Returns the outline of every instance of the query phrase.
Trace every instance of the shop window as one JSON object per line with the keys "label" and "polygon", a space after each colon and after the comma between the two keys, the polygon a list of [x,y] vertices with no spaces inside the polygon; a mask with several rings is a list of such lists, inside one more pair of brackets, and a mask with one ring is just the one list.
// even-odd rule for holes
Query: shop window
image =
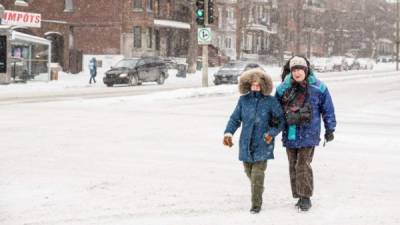
{"label": "shop window", "polygon": [[0,36],[0,73],[6,73],[7,71],[7,37],[5,36]]}
{"label": "shop window", "polygon": [[141,31],[141,27],[137,26],[135,27],[134,28],[134,32],[133,30],[134,36],[134,48],[141,48],[142,44]]}

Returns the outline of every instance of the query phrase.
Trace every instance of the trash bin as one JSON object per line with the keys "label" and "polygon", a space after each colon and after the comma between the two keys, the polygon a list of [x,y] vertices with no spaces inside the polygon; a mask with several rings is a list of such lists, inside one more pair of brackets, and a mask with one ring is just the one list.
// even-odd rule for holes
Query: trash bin
{"label": "trash bin", "polygon": [[178,71],[176,75],[176,77],[179,77],[186,78],[187,74],[187,65],[185,64],[178,64],[177,67],[177,71]]}
{"label": "trash bin", "polygon": [[53,68],[51,69],[50,80],[58,80],[58,71],[56,69]]}
{"label": "trash bin", "polygon": [[50,80],[58,80],[58,73],[60,72],[61,68],[60,66],[56,65],[57,66],[51,65],[50,70]]}

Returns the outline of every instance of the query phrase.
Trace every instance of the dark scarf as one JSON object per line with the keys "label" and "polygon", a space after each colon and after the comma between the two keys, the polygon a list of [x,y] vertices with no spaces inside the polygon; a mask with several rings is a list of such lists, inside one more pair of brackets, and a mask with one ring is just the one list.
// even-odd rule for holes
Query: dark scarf
{"label": "dark scarf", "polygon": [[257,99],[261,97],[262,97],[261,91],[250,91],[252,97],[255,97]]}
{"label": "dark scarf", "polygon": [[282,99],[283,103],[284,111],[287,112],[294,112],[298,111],[301,107],[303,107],[306,100],[307,94],[307,80],[305,80],[301,82],[297,82],[294,80],[292,80],[292,87],[287,90],[284,94]]}

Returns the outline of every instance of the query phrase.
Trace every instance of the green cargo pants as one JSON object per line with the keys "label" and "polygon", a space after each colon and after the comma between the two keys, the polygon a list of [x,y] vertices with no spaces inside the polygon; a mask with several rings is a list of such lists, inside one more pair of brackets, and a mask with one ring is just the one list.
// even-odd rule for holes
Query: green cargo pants
{"label": "green cargo pants", "polygon": [[267,161],[259,161],[261,162],[249,163],[245,162],[243,163],[245,171],[246,174],[250,181],[251,185],[251,197],[252,207],[256,206],[257,207],[261,207],[262,203],[262,196],[264,189],[264,183],[265,171],[267,167]]}

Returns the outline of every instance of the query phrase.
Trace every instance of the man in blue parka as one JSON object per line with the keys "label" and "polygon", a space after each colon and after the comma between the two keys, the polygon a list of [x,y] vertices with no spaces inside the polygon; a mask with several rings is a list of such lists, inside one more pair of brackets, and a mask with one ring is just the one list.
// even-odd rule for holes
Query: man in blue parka
{"label": "man in blue parka", "polygon": [[332,141],[334,138],[334,133],[336,125],[336,120],[334,110],[334,106],[329,92],[325,84],[316,78],[310,69],[308,61],[304,57],[296,56],[289,60],[290,72],[285,77],[284,81],[276,88],[276,96],[280,103],[284,112],[286,121],[282,136],[283,144],[286,150],[288,156],[291,188],[293,197],[299,199],[295,205],[305,212],[311,208],[311,202],[310,198],[313,193],[313,174],[311,166],[315,146],[318,146],[320,142],[321,122],[321,117],[324,122],[325,130],[325,141]]}
{"label": "man in blue parka", "polygon": [[91,84],[93,79],[93,82],[96,83],[95,76],[96,78],[97,72],[97,65],[96,58],[93,57],[89,62],[89,63],[88,67],[89,65],[90,77],[89,84]]}
{"label": "man in blue parka", "polygon": [[262,195],[264,188],[264,175],[267,165],[267,160],[274,158],[273,149],[274,151],[274,138],[280,133],[283,128],[284,122],[283,112],[279,103],[275,97],[270,95],[273,88],[273,84],[271,79],[261,68],[255,68],[244,72],[240,77],[239,90],[242,95],[239,100],[234,111],[231,115],[225,130],[223,144],[232,148],[232,136],[238,128],[242,125],[242,129],[239,142],[239,160],[243,162],[246,174],[250,180],[251,184],[251,195],[252,205],[250,210],[252,214],[260,212],[262,203]]}

